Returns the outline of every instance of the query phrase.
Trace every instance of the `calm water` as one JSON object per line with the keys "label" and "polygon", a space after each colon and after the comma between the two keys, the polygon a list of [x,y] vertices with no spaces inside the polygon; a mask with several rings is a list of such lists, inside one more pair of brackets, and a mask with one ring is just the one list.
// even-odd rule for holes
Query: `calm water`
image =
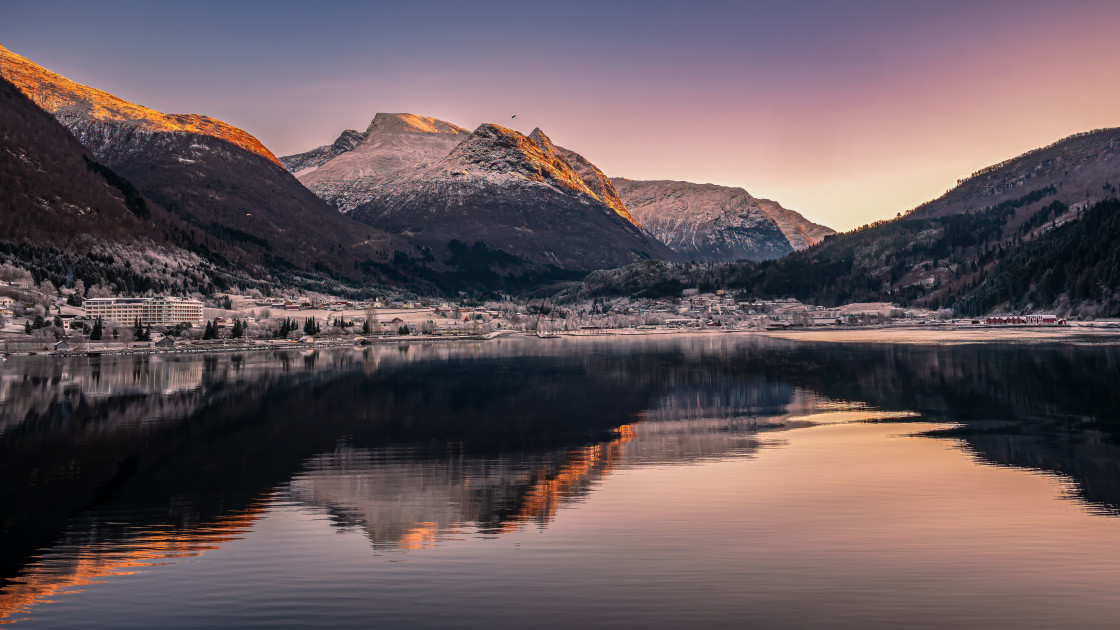
{"label": "calm water", "polygon": [[355,350],[189,357],[47,359],[18,357],[0,365],[0,622],[30,628],[356,627],[946,627],[1116,627],[1120,596],[1120,345],[856,345],[799,343],[748,336],[705,335],[664,339],[501,340],[473,345],[406,345]]}

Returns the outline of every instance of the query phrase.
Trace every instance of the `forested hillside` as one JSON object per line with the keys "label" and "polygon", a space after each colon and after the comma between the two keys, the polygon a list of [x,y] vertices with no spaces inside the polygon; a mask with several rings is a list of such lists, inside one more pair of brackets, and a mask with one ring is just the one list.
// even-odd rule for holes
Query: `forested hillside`
{"label": "forested hillside", "polygon": [[1082,214],[1080,220],[1068,222],[1011,251],[998,262],[980,285],[956,304],[957,309],[968,314],[981,314],[1005,304],[1017,310],[1029,310],[1054,307],[1081,307],[1084,314],[1113,316],[1120,313],[1120,201],[1113,199],[1098,203]]}
{"label": "forested hillside", "polygon": [[[953,308],[962,314],[976,315],[999,309],[1028,310],[1061,309],[1063,313],[1094,315],[1120,315],[1120,203],[1113,198],[1098,203],[1087,210],[1071,210],[1062,202],[1038,203],[1056,194],[1056,187],[1050,186],[975,212],[928,218],[905,217],[825,238],[821,243],[776,261],[693,264],[646,263],[591,274],[577,289],[566,294],[584,296],[629,295],[660,297],[675,295],[685,288],[695,287],[703,291],[729,289],[754,298],[793,297],[806,302],[829,306],[855,302],[887,302],[933,309]],[[1016,211],[1033,203],[1040,209],[1024,216]]]}

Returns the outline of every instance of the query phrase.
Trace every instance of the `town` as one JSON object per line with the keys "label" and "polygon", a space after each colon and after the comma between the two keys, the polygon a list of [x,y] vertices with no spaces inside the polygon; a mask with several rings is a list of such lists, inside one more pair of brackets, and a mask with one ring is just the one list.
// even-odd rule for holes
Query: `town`
{"label": "town", "polygon": [[[980,319],[959,319],[948,308],[937,311],[900,307],[887,303],[850,304],[834,308],[805,304],[793,299],[754,300],[727,292],[701,293],[697,289],[685,290],[680,297],[659,299],[599,298],[560,304],[547,299],[514,299],[507,296],[494,300],[385,297],[362,301],[306,292],[266,297],[255,291],[191,297],[158,296],[114,297],[86,290],[78,280],[72,287],[58,288],[48,282],[34,283],[28,275],[8,274],[8,280],[0,280],[0,352],[7,354],[57,352],[207,351],[235,345],[263,347],[295,343],[324,345],[367,343],[407,336],[427,340],[481,338],[518,333],[541,336],[615,334],[650,334],[693,331],[750,331],[816,328],[1043,326],[1067,325],[1066,320],[1050,314],[996,315]],[[1115,322],[1078,323],[1084,325],[1119,327]]]}

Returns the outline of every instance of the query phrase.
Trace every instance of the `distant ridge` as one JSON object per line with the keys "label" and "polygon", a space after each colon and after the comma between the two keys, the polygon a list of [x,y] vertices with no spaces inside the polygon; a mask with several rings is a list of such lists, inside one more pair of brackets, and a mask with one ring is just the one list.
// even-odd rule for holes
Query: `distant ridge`
{"label": "distant ridge", "polygon": [[778,258],[813,245],[835,231],[815,223],[773,201],[755,198],[741,188],[669,180],[647,181],[613,178],[612,182],[631,213],[661,241],[688,259],[694,261],[768,260]]}
{"label": "distant ridge", "polygon": [[[1117,184],[1120,179],[1120,128],[1103,128],[1071,135],[1045,146],[981,169],[958,181],[957,185],[938,198],[925,203],[910,211],[906,216],[929,217],[976,211],[1018,198],[1034,190],[1052,186],[1056,188],[1055,196],[1045,202],[1060,201],[1067,204],[1085,204],[1107,198],[1106,186]],[[1024,206],[1022,213],[1033,213],[1039,208],[1041,201]]]}

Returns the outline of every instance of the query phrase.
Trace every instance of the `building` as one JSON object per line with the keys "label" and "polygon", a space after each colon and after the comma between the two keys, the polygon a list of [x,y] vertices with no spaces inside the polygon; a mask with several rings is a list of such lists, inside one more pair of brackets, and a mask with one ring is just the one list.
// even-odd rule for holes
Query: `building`
{"label": "building", "polygon": [[1064,325],[1066,320],[1060,320],[1056,315],[1046,314],[1037,314],[1039,315],[1011,316],[991,316],[986,319],[986,323],[990,325]]}
{"label": "building", "polygon": [[107,322],[115,322],[119,324],[130,325],[138,320],[144,325],[158,325],[163,326],[189,323],[195,326],[204,325],[203,304],[196,300],[167,297],[153,298],[89,298],[83,304],[90,319],[100,318]]}

